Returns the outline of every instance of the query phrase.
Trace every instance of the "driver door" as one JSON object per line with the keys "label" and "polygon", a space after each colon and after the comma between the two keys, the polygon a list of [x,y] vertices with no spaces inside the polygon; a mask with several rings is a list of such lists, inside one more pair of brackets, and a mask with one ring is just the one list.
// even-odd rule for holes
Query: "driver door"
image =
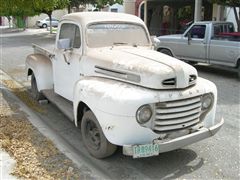
{"label": "driver door", "polygon": [[[82,56],[81,35],[81,31],[80,26],[71,22],[65,22],[60,24],[60,31],[58,32],[55,53],[55,58],[53,62],[54,89],[55,93],[56,93],[67,99],[71,101],[73,100],[73,92],[74,86],[76,82],[80,77],[79,75],[80,73],[80,61]],[[69,43],[68,48],[63,49],[59,44],[61,40],[67,40]]]}
{"label": "driver door", "polygon": [[202,62],[207,62],[207,44],[206,37],[207,39],[206,32],[206,25],[195,25],[184,35],[183,40],[184,38],[184,42],[179,48],[183,49],[182,50],[182,59],[193,61]]}

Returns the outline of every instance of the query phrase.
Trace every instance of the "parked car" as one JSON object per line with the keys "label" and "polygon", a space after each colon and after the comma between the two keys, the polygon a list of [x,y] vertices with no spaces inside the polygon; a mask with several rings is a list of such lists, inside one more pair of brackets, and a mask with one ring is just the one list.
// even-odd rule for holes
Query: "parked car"
{"label": "parked car", "polygon": [[[46,28],[50,26],[50,21],[48,16],[47,18],[45,18],[42,20],[38,20],[36,23],[37,26],[41,28]],[[59,20],[55,19],[57,18],[52,17],[52,22],[51,20],[52,24],[53,27],[57,27],[59,22]]]}
{"label": "parked car", "polygon": [[153,50],[148,31],[143,21],[136,16],[119,13],[97,12],[83,12],[65,15],[60,22],[53,51],[34,44],[34,53],[29,55],[26,60],[27,75],[31,77],[32,95],[38,100],[45,97],[54,104],[81,129],[83,143],[90,154],[97,158],[102,158],[112,155],[116,150],[117,146],[123,146],[123,154],[136,158],[154,156],[164,152],[174,150],[212,136],[223,126],[223,119],[219,122],[215,120],[217,97],[217,90],[215,84],[198,76],[195,68],[179,60]]}
{"label": "parked car", "polygon": [[236,69],[240,79],[240,34],[235,32],[233,23],[229,22],[221,22],[204,21],[193,23],[183,34],[177,35],[172,35],[160,36],[157,38],[161,41],[157,43],[156,50],[166,54],[191,63],[198,63],[198,62],[217,65],[231,67]]}

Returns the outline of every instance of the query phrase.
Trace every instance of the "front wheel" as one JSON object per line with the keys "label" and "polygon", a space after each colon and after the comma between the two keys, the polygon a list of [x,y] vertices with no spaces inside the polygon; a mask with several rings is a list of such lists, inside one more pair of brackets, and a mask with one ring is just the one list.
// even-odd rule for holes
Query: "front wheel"
{"label": "front wheel", "polygon": [[161,49],[158,51],[162,53],[173,57],[173,56],[170,50],[166,49]]}
{"label": "front wheel", "polygon": [[238,79],[240,82],[240,64],[239,62],[238,69]]}
{"label": "front wheel", "polygon": [[84,144],[91,155],[95,157],[96,158],[105,158],[111,155],[116,151],[117,147],[117,146],[112,144],[108,141],[103,133],[102,129],[95,116],[92,111],[88,110],[90,111],[85,112],[82,119],[81,126],[81,131]]}

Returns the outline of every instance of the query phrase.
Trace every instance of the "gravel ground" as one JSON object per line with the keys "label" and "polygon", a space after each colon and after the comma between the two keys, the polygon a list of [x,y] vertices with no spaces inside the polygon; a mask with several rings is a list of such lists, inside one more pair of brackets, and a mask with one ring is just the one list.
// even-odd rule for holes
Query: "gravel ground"
{"label": "gravel ground", "polygon": [[[53,143],[39,132],[29,121],[27,117],[26,113],[22,112],[20,108],[7,94],[5,89],[1,88],[0,95],[0,120],[0,147],[5,150],[8,154],[16,160],[16,164],[11,174],[19,178],[30,179],[81,179],[81,174],[80,170],[76,167],[70,159],[69,159],[55,147]],[[17,85],[12,82],[6,81],[5,80],[4,84],[7,88],[11,88],[16,95],[22,100],[21,95],[26,94],[23,97],[25,102],[29,101],[31,106],[38,107],[30,102],[32,101],[30,96],[26,96],[27,92],[22,91],[21,89],[16,89]]]}

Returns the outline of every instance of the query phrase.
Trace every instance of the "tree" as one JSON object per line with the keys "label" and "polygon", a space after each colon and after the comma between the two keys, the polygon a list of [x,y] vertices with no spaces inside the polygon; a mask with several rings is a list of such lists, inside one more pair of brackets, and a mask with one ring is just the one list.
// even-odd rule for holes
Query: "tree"
{"label": "tree", "polygon": [[78,13],[79,9],[80,4],[81,5],[92,4],[96,1],[94,0],[70,0],[70,2],[68,8],[68,13],[70,13],[71,8],[75,7],[77,10]]}
{"label": "tree", "polygon": [[52,22],[51,24],[52,18],[52,12],[55,10],[62,9],[66,8],[69,4],[69,0],[35,0],[33,1],[32,2],[34,11],[39,14],[42,13],[44,13],[48,15],[50,22],[50,33],[52,33]]}
{"label": "tree", "polygon": [[6,16],[9,22],[9,27],[10,25],[11,16],[12,17],[19,17],[23,18],[27,16],[32,16],[36,14],[32,8],[31,3],[33,1],[29,0],[10,0],[6,1],[2,1],[1,3],[0,10],[0,16]]}
{"label": "tree", "polygon": [[50,33],[52,33],[52,26],[51,22],[52,18],[52,12],[55,10],[62,9],[68,6],[69,2],[69,0],[33,0],[35,1],[29,0],[4,0],[2,1],[1,2],[0,11],[0,15],[3,16],[9,17],[14,16],[24,17],[28,16],[32,16],[37,15],[43,13],[47,14],[49,16],[50,24]]}
{"label": "tree", "polygon": [[[214,3],[221,5],[228,6],[233,8],[234,13],[238,28],[238,32],[240,32],[240,0],[211,0],[213,4]],[[239,8],[239,13],[237,13],[237,8]]]}

